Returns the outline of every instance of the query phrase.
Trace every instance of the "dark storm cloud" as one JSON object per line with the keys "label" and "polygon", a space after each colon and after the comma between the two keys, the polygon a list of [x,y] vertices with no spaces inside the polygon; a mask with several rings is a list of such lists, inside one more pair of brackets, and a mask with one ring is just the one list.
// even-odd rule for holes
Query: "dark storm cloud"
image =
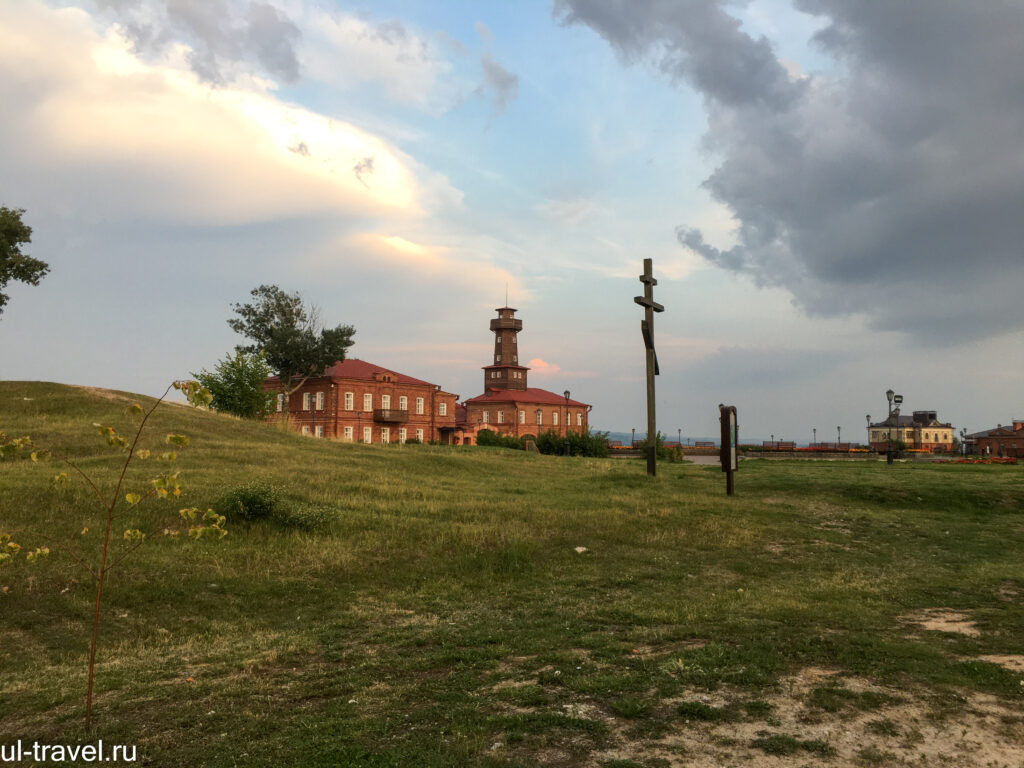
{"label": "dark storm cloud", "polygon": [[96,0],[97,6],[117,17],[139,53],[161,52],[171,41],[180,40],[190,45],[189,64],[195,73],[208,82],[221,83],[225,78],[225,68],[233,64],[254,62],[265,72],[288,82],[296,82],[300,74],[295,48],[301,37],[300,30],[285,13],[266,2],[240,2],[233,0],[146,0],[142,2],[126,0]]}
{"label": "dark storm cloud", "polygon": [[565,22],[587,24],[630,61],[649,61],[674,80],[689,84],[703,95],[709,123],[705,144],[720,162],[703,186],[733,213],[738,223],[737,245],[723,251],[707,243],[699,230],[686,224],[678,228],[679,242],[721,267],[750,275],[760,284],[784,286],[810,315],[865,313],[874,327],[906,331],[930,342],[972,339],[1024,327],[1024,315],[1008,310],[1024,281],[1024,30],[1024,5],[1018,2],[948,3],[912,0],[896,3],[851,3],[844,0],[795,0],[799,10],[820,17],[825,24],[814,41],[836,60],[836,74],[791,77],[764,38],[751,38],[718,0],[555,0],[555,14]]}

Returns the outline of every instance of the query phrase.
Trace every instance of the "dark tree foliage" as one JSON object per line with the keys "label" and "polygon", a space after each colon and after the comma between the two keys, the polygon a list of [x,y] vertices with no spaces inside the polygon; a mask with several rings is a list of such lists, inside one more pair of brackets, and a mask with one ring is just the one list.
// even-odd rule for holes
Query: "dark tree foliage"
{"label": "dark tree foliage", "polygon": [[353,344],[354,326],[341,325],[328,329],[321,326],[318,310],[312,307],[307,308],[299,293],[289,294],[276,286],[262,285],[251,291],[254,301],[248,304],[234,304],[233,309],[238,316],[228,320],[229,327],[251,340],[252,344],[236,347],[239,351],[247,353],[262,353],[266,363],[279,378],[281,392],[287,396],[303,385],[308,378],[322,376],[327,367],[345,359],[348,348]]}
{"label": "dark tree foliage", "polygon": [[31,241],[32,229],[22,221],[23,209],[11,209],[0,205],[0,315],[10,296],[2,291],[11,280],[22,282],[35,286],[49,272],[49,265],[42,261],[28,256],[21,252],[21,246]]}
{"label": "dark tree foliage", "polygon": [[[588,431],[569,431],[568,436],[570,455],[602,458],[607,457],[609,452],[607,432],[592,432]],[[540,453],[556,455],[565,453],[565,447],[566,437],[553,429],[549,429],[536,437],[535,443]]]}
{"label": "dark tree foliage", "polygon": [[273,396],[263,389],[264,382],[271,373],[269,366],[264,362],[263,355],[258,353],[247,353],[236,350],[233,356],[228,356],[218,363],[212,373],[206,370],[192,374],[212,395],[211,407],[216,410],[232,414],[244,418],[262,418],[270,411]]}
{"label": "dark tree foliage", "polygon": [[523,439],[512,435],[504,435],[489,429],[483,429],[478,432],[477,437],[477,445],[482,446],[493,446],[509,448],[520,450],[525,448]]}

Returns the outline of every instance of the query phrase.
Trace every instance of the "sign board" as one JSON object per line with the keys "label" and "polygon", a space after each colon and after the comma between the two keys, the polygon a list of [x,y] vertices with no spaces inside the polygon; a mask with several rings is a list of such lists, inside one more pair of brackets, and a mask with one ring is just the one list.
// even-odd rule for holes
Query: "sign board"
{"label": "sign board", "polygon": [[898,394],[893,397],[893,402],[897,404],[901,404],[903,401],[903,396]]}
{"label": "sign board", "polygon": [[736,407],[720,405],[720,424],[721,430],[720,455],[722,470],[726,472],[736,471],[738,467],[738,436],[737,413]]}

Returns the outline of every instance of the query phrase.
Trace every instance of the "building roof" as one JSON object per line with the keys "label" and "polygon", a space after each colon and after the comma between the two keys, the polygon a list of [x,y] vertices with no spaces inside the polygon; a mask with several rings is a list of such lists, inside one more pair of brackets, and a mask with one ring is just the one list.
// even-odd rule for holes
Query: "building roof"
{"label": "building roof", "polygon": [[[349,358],[338,362],[326,369],[324,377],[340,379],[351,379],[373,381],[378,374],[389,373],[394,375],[396,383],[432,387],[440,387],[429,382],[419,379],[355,358]],[[278,376],[272,376],[267,381],[278,381]]]}
{"label": "building roof", "polygon": [[902,428],[918,427],[925,428],[951,428],[953,424],[940,422],[936,418],[928,421],[929,422],[915,421],[913,417],[901,414],[895,419],[888,417],[884,420],[876,423],[871,423],[869,428],[893,427]]}
{"label": "building roof", "polygon": [[[538,388],[528,388],[524,390],[512,390],[490,389],[484,394],[466,400],[464,404],[480,404],[494,402],[520,402],[532,404],[555,405],[566,405],[566,399],[564,395]],[[571,406],[588,407],[588,404],[570,399],[567,403]]]}

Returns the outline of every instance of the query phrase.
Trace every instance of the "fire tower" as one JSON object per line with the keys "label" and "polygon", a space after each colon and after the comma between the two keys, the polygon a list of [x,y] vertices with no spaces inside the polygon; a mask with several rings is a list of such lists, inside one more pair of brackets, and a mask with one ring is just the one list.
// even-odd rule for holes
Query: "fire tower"
{"label": "fire tower", "polygon": [[514,317],[517,310],[506,306],[497,309],[498,317],[490,320],[490,330],[495,333],[494,364],[483,367],[485,378],[485,392],[492,390],[526,390],[528,368],[518,364],[517,334],[522,328],[522,320]]}

